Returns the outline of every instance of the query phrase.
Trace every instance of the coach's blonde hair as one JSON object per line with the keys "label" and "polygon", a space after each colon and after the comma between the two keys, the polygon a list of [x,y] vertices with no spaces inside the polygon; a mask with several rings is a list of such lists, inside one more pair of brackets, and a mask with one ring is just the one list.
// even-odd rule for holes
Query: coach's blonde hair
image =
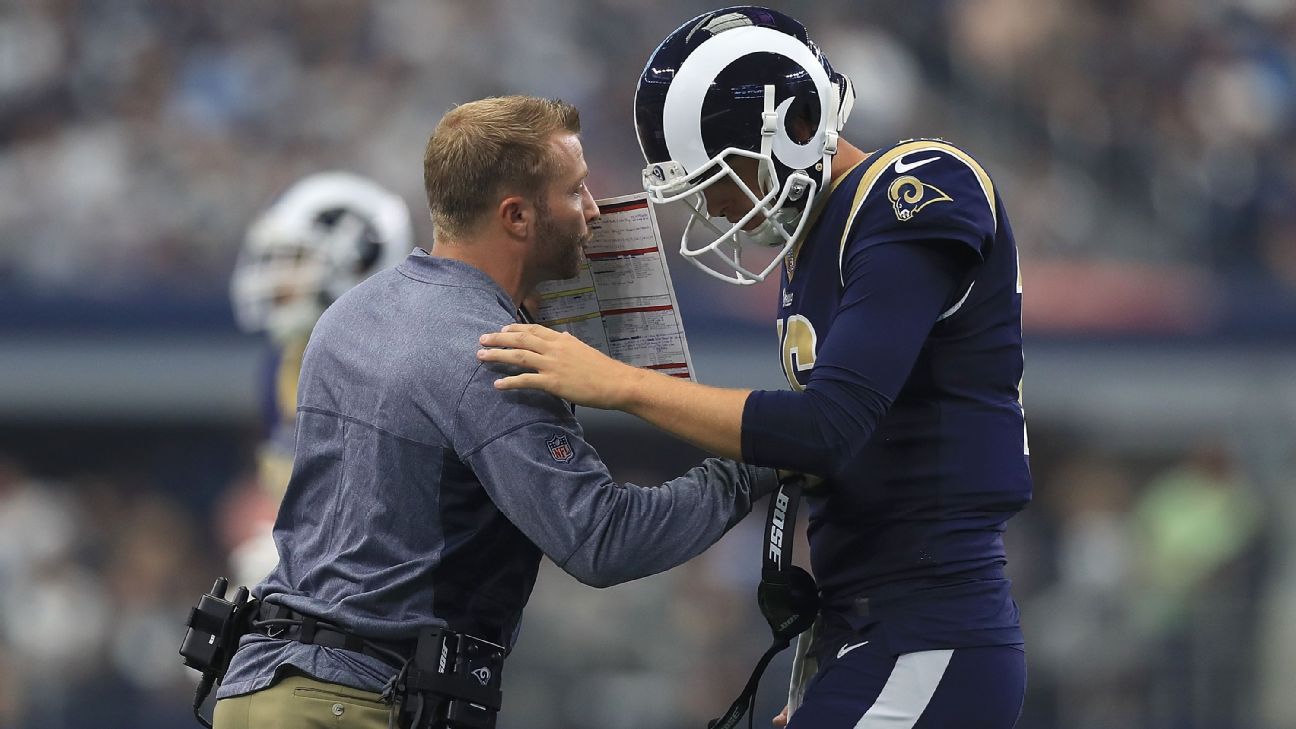
{"label": "coach's blonde hair", "polygon": [[424,161],[425,188],[434,224],[439,232],[451,239],[463,237],[471,231],[484,213],[491,209],[505,196],[515,194],[537,199],[552,175],[550,138],[557,132],[580,133],[579,113],[575,107],[563,101],[525,96],[502,96],[466,103],[453,109],[442,118],[427,143]]}

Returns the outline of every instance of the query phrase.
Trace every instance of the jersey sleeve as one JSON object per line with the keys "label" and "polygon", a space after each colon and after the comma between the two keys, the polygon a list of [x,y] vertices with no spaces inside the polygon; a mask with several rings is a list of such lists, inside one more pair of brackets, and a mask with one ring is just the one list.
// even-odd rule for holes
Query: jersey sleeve
{"label": "jersey sleeve", "polygon": [[994,184],[975,159],[955,146],[939,140],[917,140],[898,145],[877,154],[860,180],[850,217],[840,244],[839,261],[844,284],[847,259],[858,249],[891,242],[919,240],[937,242],[984,260],[995,237],[998,222]]}
{"label": "jersey sleeve", "polygon": [[868,440],[904,385],[945,302],[957,288],[963,267],[936,244],[909,242],[867,247],[852,256],[842,302],[831,330],[817,351],[815,366],[804,391],[754,391],[743,406],[742,445],[745,462],[811,473],[829,478],[845,467]]}
{"label": "jersey sleeve", "polygon": [[655,487],[616,483],[594,449],[584,440],[582,429],[563,401],[542,392],[522,390],[497,391],[493,380],[516,371],[500,365],[479,365],[458,410],[462,442],[455,447],[502,513],[559,566],[585,584],[605,587],[676,567],[706,549],[749,512],[753,501],[774,489],[778,480],[773,470],[712,458],[678,478]]}

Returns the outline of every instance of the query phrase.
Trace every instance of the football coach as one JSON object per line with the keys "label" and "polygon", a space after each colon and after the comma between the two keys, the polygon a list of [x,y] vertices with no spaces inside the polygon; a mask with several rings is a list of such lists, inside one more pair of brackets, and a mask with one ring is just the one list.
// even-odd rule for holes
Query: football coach
{"label": "football coach", "polygon": [[521,304],[540,282],[574,276],[598,212],[586,180],[578,111],[562,101],[510,95],[456,106],[440,120],[426,147],[423,175],[437,238],[431,252],[416,248],[396,267],[376,274],[338,299],[318,321],[304,355],[299,386],[295,462],[274,530],[279,565],[252,592],[260,602],[251,632],[243,636],[218,693],[215,728],[291,727],[492,726],[500,701],[500,666],[515,638],[543,554],[586,585],[609,586],[669,569],[703,552],[749,511],[753,501],[777,488],[775,471],[711,459],[678,478],[652,488],[614,482],[565,402],[540,391],[495,389],[495,381],[520,369],[478,362],[479,335],[525,317]]}

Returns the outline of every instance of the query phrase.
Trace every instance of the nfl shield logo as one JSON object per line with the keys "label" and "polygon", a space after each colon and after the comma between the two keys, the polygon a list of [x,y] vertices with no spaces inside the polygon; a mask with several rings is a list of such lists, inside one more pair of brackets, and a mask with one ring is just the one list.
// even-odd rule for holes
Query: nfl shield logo
{"label": "nfl shield logo", "polygon": [[563,463],[570,462],[574,456],[574,452],[568,440],[567,436],[563,434],[559,434],[547,439],[546,444],[550,455],[556,462]]}

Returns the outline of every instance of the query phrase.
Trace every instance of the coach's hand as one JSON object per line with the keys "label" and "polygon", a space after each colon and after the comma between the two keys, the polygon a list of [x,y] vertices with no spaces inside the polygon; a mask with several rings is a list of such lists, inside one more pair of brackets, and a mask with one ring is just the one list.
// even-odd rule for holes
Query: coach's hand
{"label": "coach's hand", "polygon": [[534,371],[501,378],[494,383],[497,389],[539,389],[562,398],[574,404],[604,409],[620,409],[624,404],[628,381],[641,373],[635,368],[608,357],[569,333],[556,331],[536,324],[509,324],[499,332],[482,335],[479,341],[485,348],[478,351],[478,360],[514,365]]}
{"label": "coach's hand", "polygon": [[780,729],[787,726],[788,720],[788,708],[786,705],[781,713],[772,719],[772,724]]}

